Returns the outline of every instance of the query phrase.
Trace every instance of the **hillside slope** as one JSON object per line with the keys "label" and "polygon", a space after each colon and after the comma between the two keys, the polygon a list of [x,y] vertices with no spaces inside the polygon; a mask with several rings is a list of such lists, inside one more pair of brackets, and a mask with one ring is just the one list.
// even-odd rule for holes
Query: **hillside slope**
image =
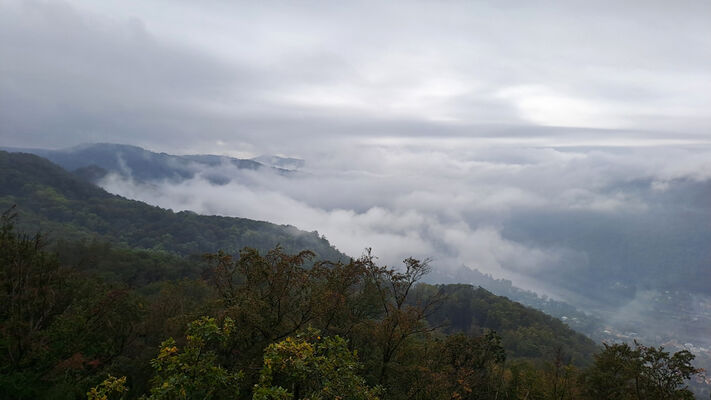
{"label": "hillside slope", "polygon": [[16,204],[21,217],[19,228],[29,232],[43,231],[51,238],[76,239],[97,238],[119,245],[145,249],[165,250],[183,255],[220,251],[235,252],[246,246],[265,251],[280,244],[288,253],[310,248],[321,259],[335,260],[348,258],[315,233],[302,231],[292,226],[281,225],[241,218],[197,215],[191,212],[175,212],[110,194],[102,189],[82,180],[49,161],[32,154],[0,152],[0,208],[4,210]]}
{"label": "hillside slope", "polygon": [[[278,173],[290,173],[285,169],[264,164],[258,161],[231,157],[212,155],[176,155],[153,152],[136,146],[120,144],[104,143],[94,143],[56,150],[28,148],[0,148],[10,152],[20,152],[34,154],[47,159],[70,172],[91,168],[94,173],[91,180],[95,182],[109,172],[140,181],[157,181],[166,180],[178,182],[195,177],[205,170],[213,170],[207,178],[212,180],[216,183],[224,183],[229,181],[231,177],[226,175],[219,175],[221,167],[230,167],[239,170],[253,170],[266,169]],[[100,170],[101,174],[96,175]]]}
{"label": "hillside slope", "polygon": [[426,291],[435,288],[441,289],[445,296],[444,300],[428,318],[428,322],[433,326],[442,326],[443,331],[448,334],[459,332],[476,335],[482,334],[487,330],[493,330],[501,335],[504,347],[509,355],[515,358],[551,360],[559,353],[569,362],[581,366],[592,363],[592,354],[599,349],[594,341],[575,331],[559,320],[544,313],[526,306],[502,296],[498,296],[480,287],[464,284],[431,285],[421,284],[412,296],[417,297],[419,291]]}

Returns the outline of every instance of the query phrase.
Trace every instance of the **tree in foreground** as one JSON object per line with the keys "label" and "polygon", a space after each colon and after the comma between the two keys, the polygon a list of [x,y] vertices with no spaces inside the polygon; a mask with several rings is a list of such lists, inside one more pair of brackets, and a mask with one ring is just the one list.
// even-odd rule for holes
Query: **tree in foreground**
{"label": "tree in foreground", "polygon": [[501,379],[500,375],[501,367],[506,358],[505,352],[501,344],[501,338],[494,332],[488,332],[484,335],[479,337],[472,337],[461,334],[453,335],[446,338],[442,351],[445,368],[442,369],[447,375],[450,384],[449,389],[452,399],[483,399],[496,398],[500,389]]}
{"label": "tree in foreground", "polygon": [[690,351],[684,350],[671,354],[662,348],[648,347],[635,342],[633,347],[626,343],[620,344],[605,345],[604,350],[595,356],[594,364],[588,369],[586,379],[586,390],[589,398],[596,399],[672,400],[681,399],[694,399],[693,394],[685,384],[691,377],[703,371],[690,364],[695,357]]}
{"label": "tree in foreground", "polygon": [[117,378],[111,375],[109,375],[102,383],[90,389],[87,393],[87,400],[99,400],[120,399],[122,395],[128,391],[126,387],[126,377]]}
{"label": "tree in foreground", "polygon": [[271,345],[266,349],[259,383],[254,390],[253,400],[289,399],[336,400],[377,400],[380,389],[367,386],[364,379],[358,375],[360,367],[355,353],[349,350],[346,340],[338,336],[322,338],[317,331],[312,330],[295,337],[289,337],[282,341]]}
{"label": "tree in foreground", "polygon": [[0,399],[36,399],[40,398],[69,399],[84,395],[89,387],[123,354],[127,346],[135,337],[136,326],[141,314],[135,298],[126,290],[108,285],[93,277],[84,276],[62,266],[55,254],[47,251],[42,234],[31,236],[18,232],[14,227],[15,214],[12,208],[0,216]]}
{"label": "tree in foreground", "polygon": [[241,373],[229,371],[218,363],[217,356],[214,350],[224,344],[234,328],[234,322],[227,318],[220,327],[214,318],[204,317],[193,322],[189,325],[186,338],[187,342],[182,351],[178,348],[174,339],[170,338],[162,343],[158,356],[150,362],[156,372],[153,382],[149,399],[205,399],[238,398]]}
{"label": "tree in foreground", "polygon": [[[265,350],[259,381],[251,391],[253,400],[379,400],[380,388],[370,388],[359,374],[361,367],[354,351],[349,350],[347,341],[339,336],[321,337],[318,331],[310,329],[303,333],[269,345]],[[227,317],[221,327],[214,318],[203,317],[189,324],[186,338],[188,343],[181,349],[172,338],[163,342],[157,356],[151,363],[155,371],[148,400],[169,399],[231,399],[246,398],[250,391],[240,396],[239,386],[242,382],[242,372],[231,370],[221,365],[215,350],[228,343],[227,339],[234,329],[234,322]],[[104,382],[90,390],[87,395],[90,400],[106,400],[110,398],[120,398],[126,391],[126,378],[109,377]]]}

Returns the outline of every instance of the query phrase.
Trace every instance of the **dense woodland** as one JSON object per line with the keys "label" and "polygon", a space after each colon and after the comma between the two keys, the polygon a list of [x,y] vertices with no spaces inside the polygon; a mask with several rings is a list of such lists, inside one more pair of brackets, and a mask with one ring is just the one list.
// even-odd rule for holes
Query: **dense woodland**
{"label": "dense woodland", "polygon": [[[317,262],[306,265],[314,253],[287,254],[278,247],[264,255],[247,247],[236,257],[220,252],[206,256],[207,265],[200,278],[169,280],[156,273],[156,280],[133,287],[119,278],[109,283],[80,263],[64,265],[57,255],[43,250],[43,237],[18,234],[13,228],[13,215],[4,214],[0,236],[2,271],[0,278],[0,394],[4,398],[146,398],[359,399],[521,399],[626,398],[649,399],[694,398],[683,386],[684,380],[699,372],[691,363],[694,356],[685,351],[672,354],[648,346],[609,345],[587,360],[594,345],[549,317],[472,286],[417,284],[429,268],[427,263],[408,258],[399,270],[379,266],[370,253],[347,263]],[[113,264],[110,251],[97,256],[106,267]],[[127,258],[119,258],[111,268],[119,268]]]}
{"label": "dense woodland", "polygon": [[[399,267],[381,266],[368,250],[358,259],[347,259],[316,234],[301,233],[294,228],[235,218],[209,217],[163,210],[106,193],[36,156],[0,153],[0,201],[6,208],[0,229],[0,398],[17,399],[133,398],[172,399],[662,399],[694,398],[685,387],[686,380],[701,372],[693,366],[693,355],[685,350],[674,354],[640,344],[609,344],[601,347],[552,317],[470,285],[430,285],[420,282],[430,269],[427,261],[408,259]],[[38,227],[50,234],[38,234]]]}

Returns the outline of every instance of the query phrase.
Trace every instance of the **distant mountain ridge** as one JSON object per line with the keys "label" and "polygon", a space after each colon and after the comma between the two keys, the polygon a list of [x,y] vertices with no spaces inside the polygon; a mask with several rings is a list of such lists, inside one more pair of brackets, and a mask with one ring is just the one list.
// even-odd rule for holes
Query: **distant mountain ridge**
{"label": "distant mountain ridge", "polygon": [[[260,156],[264,163],[254,159],[242,159],[233,157],[214,155],[175,155],[154,152],[132,145],[106,143],[82,144],[81,145],[64,149],[54,150],[31,148],[2,147],[1,150],[34,154],[52,161],[68,171],[78,171],[79,175],[95,183],[109,173],[113,173],[140,181],[167,180],[177,182],[192,178],[206,170],[221,167],[235,168],[239,170],[266,170],[282,174],[288,174],[294,172],[289,167],[297,168],[303,164],[303,160],[270,156]],[[227,172],[212,171],[204,177],[214,184],[222,184],[229,182],[231,178]]]}
{"label": "distant mountain ridge", "polygon": [[69,239],[89,239],[96,238],[117,244],[142,249],[164,250],[183,255],[203,254],[220,250],[234,253],[247,246],[266,251],[279,245],[289,252],[296,252],[307,249],[314,251],[320,259],[336,261],[350,259],[316,233],[301,231],[295,227],[241,218],[214,216],[203,216],[189,211],[175,212],[111,194],[67,171],[47,160],[35,155],[0,151],[0,207],[3,211],[16,204],[20,215],[19,227],[31,234],[40,230],[54,238]]}
{"label": "distant mountain ridge", "polygon": [[563,321],[572,328],[587,335],[592,338],[598,340],[606,339],[603,334],[604,325],[600,319],[592,315],[588,315],[577,308],[565,302],[542,296],[532,291],[522,289],[513,285],[510,280],[502,279],[497,279],[476,269],[465,266],[453,270],[446,274],[436,272],[426,279],[446,284],[461,284],[465,283],[480,287],[498,296],[502,296],[531,308],[538,310]]}
{"label": "distant mountain ridge", "polygon": [[282,168],[290,170],[297,170],[304,167],[306,163],[305,160],[296,158],[289,157],[285,157],[270,155],[262,155],[251,159],[263,164],[275,167]]}

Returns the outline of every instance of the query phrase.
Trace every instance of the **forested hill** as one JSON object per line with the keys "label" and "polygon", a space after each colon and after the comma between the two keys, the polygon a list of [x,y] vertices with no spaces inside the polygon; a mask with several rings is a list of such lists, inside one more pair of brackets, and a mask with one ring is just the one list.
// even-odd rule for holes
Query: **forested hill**
{"label": "forested hill", "polygon": [[[175,155],[153,152],[136,146],[106,143],[94,143],[59,150],[0,148],[2,150],[34,154],[49,160],[72,172],[78,171],[82,172],[89,167],[97,174],[94,178],[100,178],[109,173],[114,173],[140,181],[170,180],[176,182],[192,178],[201,170],[209,167],[228,166],[241,170],[273,169],[276,173],[288,173],[289,171],[253,160],[213,155]],[[216,183],[230,180],[230,176],[220,176]],[[273,161],[268,159],[264,161]]]}
{"label": "forested hill", "polygon": [[580,333],[576,332],[559,320],[539,311],[510,300],[505,297],[495,295],[485,289],[466,284],[433,285],[421,284],[415,290],[412,297],[420,297],[420,293],[439,289],[444,296],[442,301],[428,317],[428,322],[433,326],[441,326],[445,333],[450,334],[461,332],[472,335],[483,335],[487,329],[495,331],[501,335],[504,348],[511,357],[516,358],[551,360],[559,353],[565,357],[565,361],[580,366],[587,365],[592,362],[592,355],[599,349],[592,340]]}
{"label": "forested hill", "polygon": [[222,250],[233,253],[245,247],[252,247],[264,251],[280,245],[289,253],[310,248],[320,259],[335,260],[348,259],[315,232],[305,232],[294,227],[241,218],[197,215],[191,212],[175,212],[111,194],[75,176],[47,160],[31,154],[0,152],[0,208],[4,210],[16,204],[19,215],[18,228],[33,233],[39,230],[45,233],[50,239],[57,238],[72,240],[94,238],[110,242],[115,245],[146,249],[163,250],[183,255],[197,254]]}
{"label": "forested hill", "polygon": [[[0,316],[0,398],[15,399],[261,399],[361,399],[365,400],[538,399],[649,399],[692,398],[683,382],[700,371],[692,366],[693,355],[687,351],[670,354],[654,348],[623,345],[605,346],[594,358],[589,354],[597,349],[555,319],[469,285],[416,285],[428,269],[427,264],[408,258],[404,272],[377,265],[369,254],[347,263],[305,265],[311,254],[290,255],[275,249],[265,255],[246,249],[236,258],[214,254],[201,277],[173,280],[159,273],[153,282],[104,281],[100,270],[85,270],[41,250],[41,240],[15,233],[11,216],[0,217],[0,280]],[[79,246],[72,252],[75,258],[91,257],[93,266],[112,269],[132,259],[118,259],[110,251],[88,254]],[[654,360],[655,369],[645,367],[647,360]]]}

